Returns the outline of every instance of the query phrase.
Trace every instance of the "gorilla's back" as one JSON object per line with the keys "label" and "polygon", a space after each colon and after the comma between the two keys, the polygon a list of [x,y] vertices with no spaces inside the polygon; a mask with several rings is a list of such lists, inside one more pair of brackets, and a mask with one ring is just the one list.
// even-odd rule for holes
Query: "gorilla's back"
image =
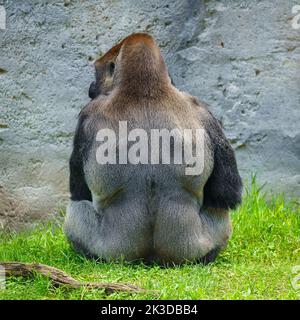
{"label": "gorilla's back", "polygon": [[[175,140],[171,137],[173,128],[180,131],[182,139],[182,147],[188,138],[183,135],[183,130],[203,129],[201,122],[197,113],[183,99],[182,106],[175,108],[170,113],[170,105],[159,105],[133,106],[122,108],[116,118],[112,118],[107,114],[94,115],[90,121],[96,129],[88,157],[85,166],[85,174],[88,186],[92,192],[94,205],[103,209],[110,203],[108,199],[121,200],[126,193],[143,198],[145,202],[149,202],[149,209],[153,212],[153,206],[157,201],[159,197],[169,197],[177,192],[188,192],[196,197],[200,205],[202,201],[202,190],[211,170],[211,160],[203,164],[203,171],[198,174],[192,175],[186,175],[187,164],[185,160],[184,148],[176,150],[175,145]],[[208,160],[211,156],[209,140],[205,132],[203,148],[204,159]],[[111,145],[104,137],[107,129],[113,131],[116,139],[111,138]],[[116,155],[112,154],[107,164],[105,159],[99,164],[99,157],[108,156],[108,152],[116,150]],[[182,164],[174,164],[175,152],[180,152],[182,157]],[[96,139],[97,133],[103,129],[102,142]],[[187,108],[186,112],[191,114],[195,112],[194,116],[185,117],[182,111],[183,108]],[[195,135],[189,142],[195,153]],[[170,154],[164,154],[167,158],[164,164],[161,155],[170,149]],[[166,138],[160,138],[157,149],[157,134],[162,134]],[[113,158],[116,163],[111,163]],[[128,163],[123,163],[126,158]],[[114,109],[114,115],[118,112]],[[140,161],[142,163],[131,163]]]}
{"label": "gorilla's back", "polygon": [[[106,114],[100,114],[89,120],[96,128],[89,154],[84,166],[85,175],[88,186],[92,193],[94,208],[103,215],[103,221],[100,232],[107,243],[111,243],[113,247],[112,251],[117,255],[114,248],[119,248],[128,253],[126,258],[133,259],[142,257],[174,255],[170,253],[155,253],[155,243],[174,241],[165,237],[167,233],[172,238],[182,234],[185,239],[182,243],[182,248],[186,248],[186,240],[189,236],[184,233],[196,234],[200,227],[199,213],[203,198],[203,188],[211,171],[211,160],[204,164],[204,169],[202,173],[195,175],[186,175],[186,166],[183,153],[183,164],[173,164],[174,154],[171,153],[169,164],[152,164],[151,159],[151,153],[158,151],[151,148],[152,130],[167,129],[169,133],[174,129],[203,129],[200,120],[195,121],[196,117],[188,117],[193,121],[187,121],[180,112],[165,111],[166,106],[150,106],[138,107],[134,110],[131,106],[130,113],[119,112],[118,121],[111,118]],[[137,141],[129,141],[123,135],[119,141],[120,120],[127,128],[127,137],[132,138],[132,132],[139,133],[143,132],[143,137],[147,136],[148,163],[131,164],[130,160],[127,164],[118,164],[122,150],[126,150],[129,155]],[[98,164],[96,155],[102,143],[96,140],[97,131],[109,129],[116,133],[116,163]],[[208,139],[204,139],[203,151],[205,160],[211,157]],[[181,255],[191,259],[195,255],[200,255],[198,252],[182,253]],[[186,221],[193,221],[195,231],[189,227],[185,230]],[[160,230],[160,225],[165,219],[164,230]],[[135,247],[131,248],[129,243],[135,243]],[[159,154],[162,150],[162,144],[160,144]],[[174,140],[171,144],[171,151],[174,144]],[[176,247],[181,246],[181,240]],[[111,144],[114,148],[114,140]],[[193,248],[198,246],[192,245]],[[160,223],[156,223],[159,219]]]}

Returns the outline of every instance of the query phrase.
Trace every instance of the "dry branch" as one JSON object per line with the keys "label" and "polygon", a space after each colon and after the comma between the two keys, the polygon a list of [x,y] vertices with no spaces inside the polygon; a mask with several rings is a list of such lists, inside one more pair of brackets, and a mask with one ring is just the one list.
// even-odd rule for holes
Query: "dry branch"
{"label": "dry branch", "polygon": [[[106,293],[109,293],[117,291],[122,291],[135,293],[146,292],[148,291],[133,285],[117,283],[95,282],[89,282],[79,281],[75,279],[65,272],[59,269],[49,266],[41,264],[35,263],[6,262],[0,262],[0,266],[4,267],[5,272],[5,276],[19,276],[24,277],[31,276],[35,273],[38,273],[50,278],[55,285],[66,285],[72,288],[78,288],[83,287],[104,289]],[[0,277],[1,275],[1,268],[0,270]]]}

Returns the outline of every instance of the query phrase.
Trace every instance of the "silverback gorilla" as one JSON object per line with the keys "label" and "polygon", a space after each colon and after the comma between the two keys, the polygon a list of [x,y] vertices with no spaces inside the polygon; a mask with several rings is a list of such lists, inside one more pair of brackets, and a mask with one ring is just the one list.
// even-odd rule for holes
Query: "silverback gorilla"
{"label": "silverback gorilla", "polygon": [[[64,226],[66,235],[75,248],[86,255],[100,258],[108,261],[117,259],[138,260],[167,264],[172,263],[179,264],[188,261],[207,263],[214,261],[219,251],[226,246],[231,234],[231,222],[228,210],[235,208],[241,201],[242,182],[238,172],[235,155],[218,122],[205,105],[189,94],[180,91],[172,84],[159,48],[151,36],[143,33],[137,33],[129,36],[111,49],[102,57],[95,62],[96,81],[91,84],[89,94],[92,100],[80,113],[74,139],[73,150],[70,160],[70,187],[71,197]],[[167,164],[162,162],[161,154],[156,164],[140,161],[132,163],[118,161],[112,162],[99,162],[96,155],[100,144],[97,133],[103,129],[118,133],[120,121],[127,124],[128,132],[139,128],[149,134],[152,129],[181,130],[185,128],[202,130],[204,139],[200,149],[204,155],[201,173],[187,175],[185,169],[191,165],[185,161],[180,164],[175,163],[175,154],[174,149],[176,137],[172,136],[169,142],[171,162]],[[116,159],[121,160],[120,149],[130,150],[138,141],[134,139],[124,139],[120,135],[118,141],[109,143],[106,138],[107,151],[116,150]],[[165,147],[162,142],[156,151],[160,154]],[[198,148],[192,139],[192,151]],[[141,156],[136,148],[136,157]]]}

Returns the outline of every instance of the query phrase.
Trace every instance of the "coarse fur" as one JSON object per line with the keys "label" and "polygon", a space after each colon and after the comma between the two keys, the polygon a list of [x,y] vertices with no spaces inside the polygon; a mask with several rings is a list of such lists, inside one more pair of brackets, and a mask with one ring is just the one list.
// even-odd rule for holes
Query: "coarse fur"
{"label": "coarse fur", "polygon": [[[70,161],[70,185],[71,199],[67,209],[65,228],[66,235],[78,250],[89,256],[94,256],[107,260],[124,259],[130,261],[140,259],[162,263],[182,263],[188,261],[200,261],[208,263],[214,260],[220,250],[225,247],[231,234],[231,225],[229,210],[234,208],[240,203],[242,183],[238,172],[234,153],[218,122],[209,111],[207,107],[188,94],[181,92],[172,85],[167,69],[159,49],[151,35],[139,33],[127,37],[96,62],[96,81],[94,85],[98,88],[92,95],[93,100],[81,111],[74,139],[74,146]],[[185,175],[186,162],[181,165],[169,164],[98,164],[96,160],[96,150],[100,143],[95,140],[98,130],[108,128],[118,132],[119,121],[127,121],[128,131],[138,128],[144,129],[149,135],[151,129],[205,129],[204,158],[204,169],[200,175],[189,176]],[[122,141],[118,141],[117,153],[121,147]]]}

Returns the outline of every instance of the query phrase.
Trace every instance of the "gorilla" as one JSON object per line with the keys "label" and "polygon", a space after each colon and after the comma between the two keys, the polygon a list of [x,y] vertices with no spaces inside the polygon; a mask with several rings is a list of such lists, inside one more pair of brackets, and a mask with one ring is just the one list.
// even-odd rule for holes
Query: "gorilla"
{"label": "gorilla", "polygon": [[[129,261],[140,260],[165,264],[181,264],[189,261],[207,263],[214,261],[221,249],[225,248],[232,232],[229,211],[241,203],[242,182],[238,171],[234,152],[224,134],[219,123],[211,113],[206,105],[187,93],[179,91],[172,83],[159,48],[152,36],[144,33],[137,33],[128,36],[95,62],[96,80],[90,85],[89,94],[91,101],[80,111],[73,144],[73,149],[70,159],[70,189],[71,197],[67,209],[64,227],[67,238],[80,253],[108,261],[123,259]],[[172,136],[169,142],[172,162],[163,164],[161,153],[165,146],[161,138],[158,150],[154,150],[152,145],[148,148],[159,153],[159,162],[153,163],[138,161],[134,163],[120,161],[122,150],[128,151],[137,144],[143,149],[141,141],[120,136],[117,140],[104,139],[99,132],[118,132],[120,122],[126,122],[128,133],[140,128],[149,135],[152,129],[182,130],[186,128],[203,132],[203,143],[198,147],[194,140],[184,136],[184,142],[192,143],[192,152],[199,148],[203,155],[201,173],[186,175],[186,169],[192,165],[185,157],[181,164],[175,163],[175,155],[176,136]],[[107,161],[99,162],[97,156],[100,147],[106,144],[106,157],[110,150],[116,150],[115,162]],[[141,160],[140,150],[136,150],[136,157]]]}

